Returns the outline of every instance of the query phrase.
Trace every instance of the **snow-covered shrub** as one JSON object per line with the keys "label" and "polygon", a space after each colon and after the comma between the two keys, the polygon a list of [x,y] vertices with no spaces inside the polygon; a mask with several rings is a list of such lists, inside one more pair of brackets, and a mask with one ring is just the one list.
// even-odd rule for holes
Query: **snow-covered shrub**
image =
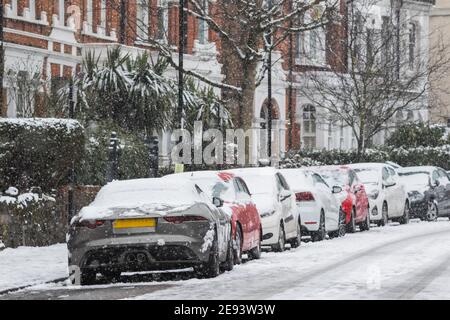
{"label": "snow-covered shrub", "polygon": [[438,166],[448,170],[450,169],[450,145],[444,145],[435,147],[398,148],[385,146],[385,147],[366,149],[365,153],[358,158],[356,150],[345,151],[339,150],[303,150],[293,153],[281,162],[280,166],[284,168],[292,168],[306,166],[347,164],[361,162],[379,162],[392,161],[404,166],[412,166],[429,165]]}
{"label": "snow-covered shrub", "polygon": [[109,151],[108,149],[110,141],[111,132],[115,131],[120,141],[120,155],[118,159],[118,175],[116,178],[121,180],[125,179],[142,178],[148,177],[149,171],[149,151],[143,139],[130,132],[125,131],[118,126],[111,122],[102,122],[91,126],[86,129],[85,146],[84,157],[82,158],[80,166],[76,168],[77,183],[81,185],[102,185],[106,184],[106,175],[108,163]]}
{"label": "snow-covered shrub", "polygon": [[45,246],[64,241],[66,222],[61,212],[58,208],[55,198],[52,196],[30,192],[25,192],[14,196],[6,195],[0,196],[0,236],[4,244],[8,247],[15,247],[24,245],[29,246]]}
{"label": "snow-covered shrub", "polygon": [[432,125],[421,123],[412,123],[410,124],[406,124],[401,126],[394,131],[387,141],[387,145],[392,147],[401,148],[433,147],[438,147],[450,143],[446,127],[441,125]]}
{"label": "snow-covered shrub", "polygon": [[56,189],[67,182],[68,169],[73,161],[78,164],[83,152],[83,126],[77,121],[73,120],[48,118],[44,119],[36,118],[8,119],[3,117],[0,121],[0,191],[4,191],[10,186],[16,186],[20,190],[30,188],[34,186],[40,186],[44,192]]}

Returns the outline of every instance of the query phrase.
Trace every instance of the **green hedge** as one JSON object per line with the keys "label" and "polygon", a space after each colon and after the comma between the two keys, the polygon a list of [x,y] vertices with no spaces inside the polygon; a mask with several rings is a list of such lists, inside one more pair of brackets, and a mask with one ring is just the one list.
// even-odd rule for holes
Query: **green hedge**
{"label": "green hedge", "polygon": [[148,177],[149,171],[149,160],[148,149],[143,139],[132,133],[128,132],[109,122],[105,123],[91,123],[86,130],[84,152],[84,156],[80,164],[76,169],[77,183],[81,185],[105,185],[109,153],[109,144],[111,132],[115,131],[120,141],[120,154],[118,166],[118,175],[116,178],[121,180],[128,179]]}
{"label": "green hedge", "polygon": [[303,150],[292,153],[281,162],[281,167],[289,168],[316,165],[330,165],[347,164],[359,162],[379,162],[392,161],[397,163],[402,166],[416,166],[427,165],[438,166],[450,171],[450,145],[442,145],[444,146],[432,147],[400,148],[386,147],[375,149],[368,149],[359,159],[356,151],[329,150],[315,151],[311,151]]}
{"label": "green hedge", "polygon": [[10,186],[14,186],[22,190],[38,186],[45,191],[56,189],[67,182],[68,170],[73,160],[77,166],[82,158],[84,141],[83,128],[79,122],[74,120],[56,119],[51,118],[43,119],[34,118],[24,119],[11,119],[1,118],[0,123],[0,186],[3,191]]}

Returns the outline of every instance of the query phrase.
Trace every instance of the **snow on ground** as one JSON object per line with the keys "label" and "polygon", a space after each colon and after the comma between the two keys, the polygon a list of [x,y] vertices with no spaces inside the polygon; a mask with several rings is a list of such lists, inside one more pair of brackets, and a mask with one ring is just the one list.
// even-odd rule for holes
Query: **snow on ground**
{"label": "snow on ground", "polygon": [[0,252],[0,291],[28,285],[39,284],[56,279],[67,277],[68,272],[67,267],[67,248],[66,244],[59,244],[47,247],[20,247],[15,249],[7,248]]}
{"label": "snow on ground", "polygon": [[[446,277],[448,273],[437,274],[433,272],[450,259],[450,222],[446,219],[435,223],[413,223],[401,226],[394,224],[384,228],[374,228],[370,231],[347,235],[343,238],[314,243],[305,243],[299,248],[283,253],[265,253],[260,261],[252,261],[236,267],[233,271],[224,274],[217,278],[204,280],[194,279],[176,282],[174,287],[138,297],[137,299],[310,299],[365,299],[418,298],[416,297],[450,299],[450,289],[440,281],[438,277]],[[437,290],[427,289],[428,285],[434,286]]]}
{"label": "snow on ground", "polygon": [[450,299],[450,222],[446,218],[434,223],[412,221],[409,225],[392,224],[382,228],[373,228],[368,232],[360,232],[336,239],[313,243],[302,243],[301,247],[281,253],[263,253],[261,260],[249,261],[213,279],[198,279],[118,284],[84,287],[71,286],[66,283],[41,285],[46,281],[67,275],[65,244],[44,248],[30,248],[8,249],[0,252],[0,290],[25,284],[42,283],[19,293],[25,298],[27,293],[45,296],[51,293],[55,298],[86,297],[97,299],[105,298],[114,299],[226,299]]}

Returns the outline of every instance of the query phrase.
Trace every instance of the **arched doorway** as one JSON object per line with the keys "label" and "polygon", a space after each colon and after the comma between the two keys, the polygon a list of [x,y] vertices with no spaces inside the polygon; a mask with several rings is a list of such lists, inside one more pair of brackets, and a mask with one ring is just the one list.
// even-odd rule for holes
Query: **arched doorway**
{"label": "arched doorway", "polygon": [[[267,133],[268,124],[269,112],[268,114],[269,103],[268,99],[265,99],[260,110],[259,119],[258,119],[260,127],[259,139],[258,148],[258,153],[260,158],[266,158],[268,154],[267,150],[268,144],[268,138]],[[271,133],[272,149],[272,156],[278,157],[280,152],[280,109],[278,104],[276,100],[272,99],[271,103],[272,109],[272,129]]]}

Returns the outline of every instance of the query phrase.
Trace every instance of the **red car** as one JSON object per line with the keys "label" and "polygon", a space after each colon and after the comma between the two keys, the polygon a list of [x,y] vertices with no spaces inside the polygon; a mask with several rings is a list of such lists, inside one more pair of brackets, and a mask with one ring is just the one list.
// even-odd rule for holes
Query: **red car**
{"label": "red car", "polygon": [[222,203],[220,210],[231,217],[232,225],[232,236],[234,240],[234,251],[235,249],[234,262],[238,264],[242,263],[242,254],[246,252],[251,259],[259,259],[261,255],[262,227],[259,213],[255,205],[252,200],[250,193],[244,180],[232,173],[227,172],[207,171],[197,171],[173,175],[173,177],[180,176],[191,179],[194,182],[213,199],[219,199]]}
{"label": "red car", "polygon": [[342,209],[346,215],[346,220],[347,232],[352,233],[356,231],[356,225],[359,225],[361,231],[365,231],[370,229],[370,221],[368,196],[362,183],[352,169],[346,166],[324,166],[315,168],[331,187],[336,186],[342,187],[343,191],[335,196],[340,200]]}

